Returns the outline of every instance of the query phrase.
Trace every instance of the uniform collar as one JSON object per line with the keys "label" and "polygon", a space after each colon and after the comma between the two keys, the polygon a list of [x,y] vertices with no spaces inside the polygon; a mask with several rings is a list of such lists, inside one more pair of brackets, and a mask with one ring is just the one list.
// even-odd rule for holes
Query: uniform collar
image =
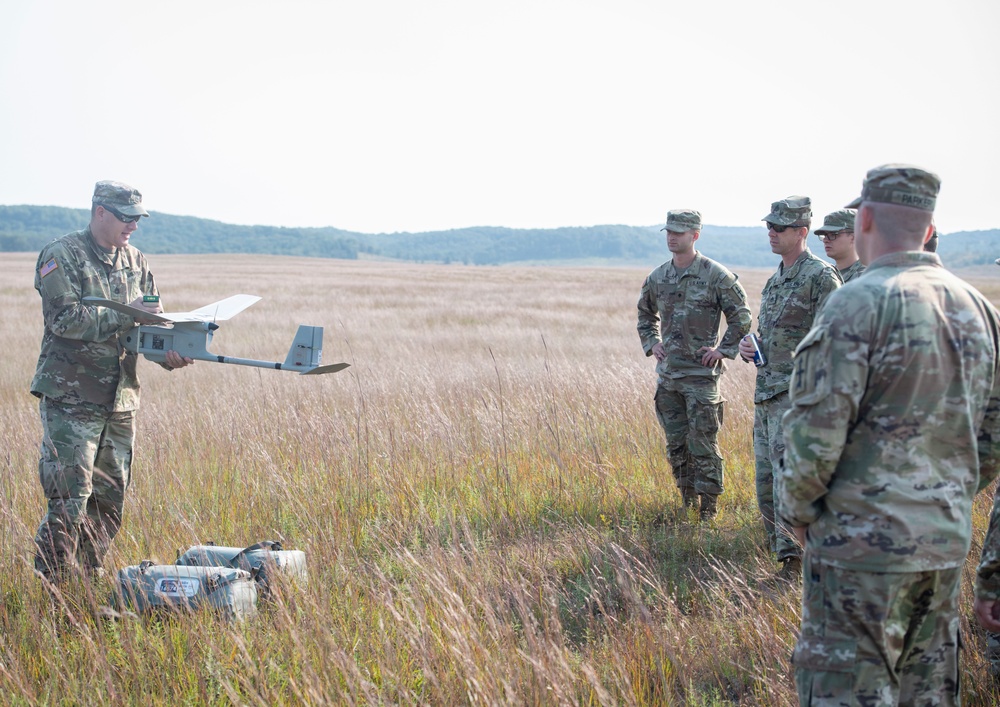
{"label": "uniform collar", "polygon": [[113,266],[117,262],[118,248],[107,249],[98,244],[89,226],[85,230],[85,236],[88,244],[94,254],[100,261]]}
{"label": "uniform collar", "polygon": [[779,274],[784,278],[788,278],[794,276],[797,272],[798,269],[805,260],[815,257],[807,247],[796,259],[791,266],[783,270],[784,266],[783,260],[779,265]]}
{"label": "uniform collar", "polygon": [[699,264],[705,258],[696,249],[694,258],[688,266],[682,270],[678,269],[675,264],[672,258],[670,264],[671,270],[675,275],[679,273],[683,276],[688,273],[694,272]]}
{"label": "uniform collar", "polygon": [[870,270],[882,267],[904,267],[918,265],[927,265],[944,267],[937,253],[922,251],[900,251],[881,256],[868,265],[866,269]]}

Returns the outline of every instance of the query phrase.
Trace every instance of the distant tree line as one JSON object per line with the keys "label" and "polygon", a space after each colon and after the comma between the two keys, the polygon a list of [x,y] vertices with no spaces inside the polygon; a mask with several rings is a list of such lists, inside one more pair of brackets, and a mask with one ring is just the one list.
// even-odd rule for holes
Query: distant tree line
{"label": "distant tree line", "polygon": [[[654,266],[670,258],[660,226],[635,226],[613,225],[543,229],[513,229],[497,227],[477,227],[433,232],[364,234],[333,228],[294,228],[234,225],[201,218],[156,213],[142,221],[133,242],[146,253],[247,253],[352,259],[374,257],[404,261],[488,265],[516,263],[546,263]],[[90,210],[47,206],[0,206],[0,252],[36,252],[49,240],[71,231],[87,227]],[[700,252],[731,267],[776,267],[778,259],[771,251],[763,227],[720,227],[705,225],[697,246]],[[1000,254],[1000,229],[943,234],[938,251],[947,266],[960,267],[992,263]],[[810,234],[809,247],[823,258],[822,244]]]}

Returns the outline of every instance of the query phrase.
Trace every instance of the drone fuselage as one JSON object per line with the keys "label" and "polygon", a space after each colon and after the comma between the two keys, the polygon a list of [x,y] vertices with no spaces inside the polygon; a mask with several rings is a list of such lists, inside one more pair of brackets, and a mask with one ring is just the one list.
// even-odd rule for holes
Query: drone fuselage
{"label": "drone fuselage", "polygon": [[173,350],[182,356],[197,360],[217,360],[218,357],[208,351],[214,331],[219,326],[211,322],[183,322],[172,326],[144,325],[137,326],[123,336],[125,348],[132,353],[141,354],[149,360],[156,362],[166,362],[166,352]]}

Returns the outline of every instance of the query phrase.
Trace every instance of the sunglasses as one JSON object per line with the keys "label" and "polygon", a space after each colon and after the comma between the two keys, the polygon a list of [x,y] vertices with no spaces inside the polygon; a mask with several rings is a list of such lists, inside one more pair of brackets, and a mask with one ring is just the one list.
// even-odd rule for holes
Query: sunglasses
{"label": "sunglasses", "polygon": [[816,236],[822,241],[828,242],[832,242],[836,240],[839,236],[844,235],[851,233],[850,231],[840,231],[842,232],[819,234]]}
{"label": "sunglasses", "polygon": [[791,228],[797,229],[802,227],[801,226],[785,225],[778,225],[770,222],[766,222],[768,228],[776,233],[782,233]]}
{"label": "sunglasses", "polygon": [[106,204],[102,204],[103,208],[114,215],[118,220],[126,224],[135,223],[142,217],[139,215],[126,215]]}

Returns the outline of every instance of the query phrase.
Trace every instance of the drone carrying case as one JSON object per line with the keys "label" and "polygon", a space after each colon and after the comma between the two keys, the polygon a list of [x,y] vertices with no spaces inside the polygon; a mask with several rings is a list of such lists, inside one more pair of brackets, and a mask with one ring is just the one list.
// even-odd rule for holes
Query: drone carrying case
{"label": "drone carrying case", "polygon": [[295,550],[284,550],[278,541],[263,541],[246,547],[222,546],[211,543],[191,547],[176,559],[177,566],[225,567],[244,570],[251,573],[257,583],[261,599],[267,599],[271,597],[274,582],[276,578],[285,579],[304,587],[307,581],[307,569],[305,552]]}
{"label": "drone carrying case", "polygon": [[154,613],[158,611],[173,612],[212,610],[231,620],[242,620],[256,615],[258,594],[257,585],[249,571],[238,568],[170,565],[160,565],[148,560],[138,565],[123,568],[118,573],[118,591],[114,601],[121,601],[127,609],[143,614]]}

